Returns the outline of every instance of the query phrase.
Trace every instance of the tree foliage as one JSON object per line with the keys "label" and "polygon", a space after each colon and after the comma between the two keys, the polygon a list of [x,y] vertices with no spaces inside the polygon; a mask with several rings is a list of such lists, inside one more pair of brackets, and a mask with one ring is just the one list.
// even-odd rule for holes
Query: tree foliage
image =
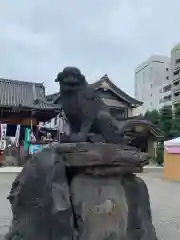
{"label": "tree foliage", "polygon": [[160,122],[159,126],[161,130],[164,134],[164,140],[168,140],[172,138],[173,138],[173,120],[172,107],[170,106],[165,106],[161,109],[160,110]]}
{"label": "tree foliage", "polygon": [[153,123],[154,125],[159,126],[160,120],[160,115],[159,111],[155,110],[151,111],[148,111],[146,112],[144,117]]}
{"label": "tree foliage", "polygon": [[[175,107],[173,111],[172,110],[172,106],[164,106],[163,108],[158,111],[157,110],[149,111],[146,112],[145,117],[147,119],[150,121],[160,129],[163,133],[164,137],[164,141],[172,139],[180,136],[180,106]],[[163,162],[164,146],[163,142],[159,142],[157,148],[157,153],[156,162],[161,165]]]}
{"label": "tree foliage", "polygon": [[180,107],[178,104],[178,106],[174,108],[173,117],[172,129],[173,137],[175,137],[175,138],[180,136]]}
{"label": "tree foliage", "polygon": [[163,165],[164,159],[164,146],[163,142],[160,142],[157,147],[157,150],[156,159],[155,159],[157,164],[159,165]]}
{"label": "tree foliage", "polygon": [[144,117],[150,121],[162,131],[164,135],[164,140],[168,140],[178,136],[180,136],[180,107],[175,110],[173,115],[172,107],[170,106],[164,106],[163,108],[158,111],[159,110],[147,111],[144,116]]}

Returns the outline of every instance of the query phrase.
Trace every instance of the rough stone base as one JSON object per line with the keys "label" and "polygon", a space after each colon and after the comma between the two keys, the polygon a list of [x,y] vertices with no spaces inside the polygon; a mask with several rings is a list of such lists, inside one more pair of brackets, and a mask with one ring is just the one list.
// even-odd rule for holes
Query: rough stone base
{"label": "rough stone base", "polygon": [[150,201],[148,190],[146,185],[144,181],[140,178],[133,174],[129,174],[124,177],[123,185],[126,195],[126,197],[128,205],[128,225],[127,232],[128,240],[157,240],[157,238],[154,227],[152,223],[152,218],[151,214]]}
{"label": "rough stone base", "polygon": [[112,177],[110,178],[93,178],[89,176],[81,175],[83,176],[76,176],[73,180],[71,184],[71,189],[72,201],[77,221],[79,236],[79,240],[109,239],[124,239],[126,235],[127,229],[128,215],[128,207],[126,199],[125,192],[121,184],[121,178]]}
{"label": "rough stone base", "polygon": [[[9,198],[12,207],[13,219],[9,232],[6,237],[6,240],[58,240],[56,239],[69,240],[75,239],[84,240],[103,240],[107,239],[116,240],[157,240],[156,234],[152,222],[148,190],[143,180],[130,173],[116,173],[113,175],[114,164],[111,171],[106,171],[107,166],[94,167],[96,174],[93,174],[93,167],[91,166],[91,171],[86,171],[90,166],[86,167],[66,165],[64,161],[64,155],[54,149],[45,149],[32,157],[26,164],[22,171],[13,183]],[[106,174],[100,174],[102,170]]]}

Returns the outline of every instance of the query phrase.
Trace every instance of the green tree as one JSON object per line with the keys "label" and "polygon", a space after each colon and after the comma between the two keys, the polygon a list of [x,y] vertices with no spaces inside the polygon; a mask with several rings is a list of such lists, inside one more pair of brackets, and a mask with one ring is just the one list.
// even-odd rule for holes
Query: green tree
{"label": "green tree", "polygon": [[174,108],[173,116],[172,129],[173,137],[179,137],[180,135],[180,107],[179,105]]}
{"label": "green tree", "polygon": [[164,137],[163,141],[162,141],[158,143],[157,152],[156,161],[158,165],[163,165],[164,159],[164,141],[172,139],[174,137],[173,122],[174,121],[173,118],[172,106],[165,106],[161,109],[160,110],[160,118],[159,127],[160,129],[163,133]]}
{"label": "green tree", "polygon": [[159,126],[161,130],[164,134],[164,140],[168,140],[173,138],[174,137],[173,124],[173,120],[172,107],[170,106],[165,106],[161,109],[160,110],[160,119]]}
{"label": "green tree", "polygon": [[160,121],[160,115],[159,111],[155,110],[151,111],[147,111],[144,116],[144,117],[158,127],[159,127]]}
{"label": "green tree", "polygon": [[[157,150],[157,155],[155,160],[159,166],[163,164],[164,156],[164,140],[168,140],[173,138],[174,136],[175,128],[177,128],[174,123],[173,117],[172,108],[171,106],[164,106],[160,111],[154,110],[150,112],[151,111],[147,111],[144,117],[150,121],[161,130],[164,136],[164,139],[160,142],[158,143]],[[175,115],[178,115],[180,120],[180,108],[178,114]],[[173,128],[174,125],[174,130]],[[180,128],[180,125],[179,126]]]}
{"label": "green tree", "polygon": [[156,159],[155,160],[157,164],[162,166],[164,161],[164,143],[162,142],[160,142],[157,147],[157,152]]}

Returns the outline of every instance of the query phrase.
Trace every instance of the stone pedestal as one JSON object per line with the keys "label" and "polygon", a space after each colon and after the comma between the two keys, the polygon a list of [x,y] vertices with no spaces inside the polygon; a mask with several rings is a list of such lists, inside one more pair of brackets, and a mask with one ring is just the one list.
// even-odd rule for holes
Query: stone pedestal
{"label": "stone pedestal", "polygon": [[120,240],[157,240],[156,234],[152,222],[148,190],[143,180],[137,177],[133,172],[141,172],[144,165],[148,163],[148,157],[142,154],[136,149],[117,145],[107,144],[79,143],[77,144],[62,144],[56,145],[50,149],[44,149],[40,152],[34,155],[26,164],[22,171],[15,180],[8,198],[12,206],[13,220],[9,232],[6,237],[6,240],[24,239],[25,240],[54,240],[58,239],[67,240],[77,239],[82,240],[103,240],[107,239]]}

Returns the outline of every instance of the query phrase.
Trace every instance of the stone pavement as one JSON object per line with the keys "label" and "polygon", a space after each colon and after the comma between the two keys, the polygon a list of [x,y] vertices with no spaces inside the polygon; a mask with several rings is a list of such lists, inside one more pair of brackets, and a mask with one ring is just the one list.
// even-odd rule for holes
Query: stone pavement
{"label": "stone pavement", "polygon": [[161,173],[152,173],[147,173],[141,174],[141,176],[145,181],[148,187],[151,199],[151,204],[153,219],[153,221],[159,240],[180,240],[180,183],[164,180]]}
{"label": "stone pavement", "polygon": [[4,237],[3,237],[8,230],[9,225],[11,218],[11,211],[9,203],[6,198],[8,194],[11,187],[11,185],[16,175],[15,173],[1,173],[0,176],[0,240],[4,240]]}
{"label": "stone pavement", "polygon": [[[180,240],[180,183],[171,182],[164,180],[159,172],[150,172],[141,174],[140,175],[146,182],[149,189],[149,192],[151,196],[151,204],[153,216],[153,220],[159,240]],[[11,217],[11,212],[9,204],[6,198],[8,194],[12,182],[16,175],[15,173],[0,173],[0,240],[4,239],[3,235],[7,232]]]}

